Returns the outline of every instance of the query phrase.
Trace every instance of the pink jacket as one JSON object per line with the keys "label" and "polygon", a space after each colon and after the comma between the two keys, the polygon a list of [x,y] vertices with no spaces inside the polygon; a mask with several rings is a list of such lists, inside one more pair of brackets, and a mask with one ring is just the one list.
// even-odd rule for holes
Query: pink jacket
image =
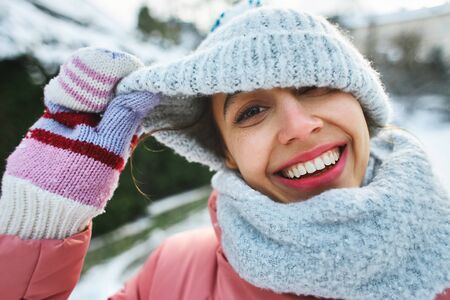
{"label": "pink jacket", "polygon": [[[245,299],[297,300],[318,299],[311,296],[282,295],[258,288],[241,279],[226,260],[220,244],[220,231],[216,217],[216,202],[217,196],[214,191],[209,198],[209,209],[214,228],[198,229],[172,236],[160,245],[150,256],[138,274],[126,282],[123,288],[108,299],[114,300],[127,299],[165,299],[169,300],[206,299],[222,300]],[[0,299],[67,299],[79,278],[91,235],[91,223],[86,230],[63,240],[22,240],[15,236],[7,235],[0,235]],[[450,288],[436,296],[435,300],[450,300]]]}

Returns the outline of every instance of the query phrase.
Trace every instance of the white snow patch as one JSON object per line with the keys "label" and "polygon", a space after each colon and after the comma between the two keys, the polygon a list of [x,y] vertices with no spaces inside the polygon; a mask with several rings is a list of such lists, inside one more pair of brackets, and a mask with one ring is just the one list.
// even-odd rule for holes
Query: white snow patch
{"label": "white snow patch", "polygon": [[448,193],[450,193],[450,155],[450,123],[448,120],[450,109],[448,100],[438,99],[434,96],[422,96],[418,99],[413,99],[417,102],[416,109],[410,110],[407,105],[400,102],[394,102],[394,108],[396,115],[394,122],[398,126],[407,130],[417,136],[423,144],[425,150],[428,155],[433,167],[434,171]]}
{"label": "white snow patch", "polygon": [[35,1],[15,0],[13,1],[0,1],[0,59],[12,58],[23,55],[29,55],[35,58],[49,68],[62,63],[77,49],[88,46],[104,47],[114,50],[121,50],[136,55],[147,64],[157,61],[177,58],[185,54],[190,50],[188,47],[190,40],[183,44],[166,49],[161,46],[162,41],[157,39],[142,40],[137,30],[124,29],[111,19],[87,2],[82,0],[74,1],[65,1],[43,0]]}
{"label": "white snow patch", "polygon": [[165,198],[164,200],[158,201],[149,206],[148,211],[149,215],[157,215],[176,208],[180,206],[188,203],[208,196],[211,192],[211,186],[205,186],[200,188],[181,193],[176,195]]}

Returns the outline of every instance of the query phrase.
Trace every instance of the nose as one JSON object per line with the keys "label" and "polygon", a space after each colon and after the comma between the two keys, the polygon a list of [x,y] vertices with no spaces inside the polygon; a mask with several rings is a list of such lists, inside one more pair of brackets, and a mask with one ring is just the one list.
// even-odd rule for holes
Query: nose
{"label": "nose", "polygon": [[309,138],[311,134],[316,133],[323,127],[323,122],[321,118],[314,115],[314,111],[310,105],[306,107],[297,99],[294,96],[290,95],[283,98],[280,106],[279,123],[277,138],[281,144],[287,144],[295,140],[304,141]]}

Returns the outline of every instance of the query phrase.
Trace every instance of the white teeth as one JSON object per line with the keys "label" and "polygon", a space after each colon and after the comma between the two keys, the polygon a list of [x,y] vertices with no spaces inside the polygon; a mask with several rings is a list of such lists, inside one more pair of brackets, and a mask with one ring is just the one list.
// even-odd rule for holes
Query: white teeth
{"label": "white teeth", "polygon": [[338,152],[337,150],[333,152],[334,158],[336,162],[339,158],[339,150]]}
{"label": "white teeth", "polygon": [[292,178],[294,177],[294,172],[291,170],[289,170],[288,173],[289,177]]}
{"label": "white teeth", "polygon": [[330,153],[331,164],[333,164],[333,166],[336,162],[336,158],[334,154],[332,153]]}
{"label": "white teeth", "polygon": [[322,156],[323,160],[323,161],[326,166],[331,165],[332,161],[331,163],[331,159],[328,153],[326,153]]}
{"label": "white teeth", "polygon": [[315,159],[314,158],[314,163],[315,167],[317,170],[321,170],[325,168],[325,167],[324,163],[320,157],[319,157]]}
{"label": "white teeth", "polygon": [[299,164],[297,167],[298,171],[299,169],[300,175],[304,175],[307,174],[307,171],[304,165],[303,164]]}
{"label": "white teeth", "polygon": [[339,160],[340,153],[338,149],[334,149],[326,152],[312,160],[302,163],[300,163],[282,171],[283,175],[289,178],[298,178],[306,174],[311,174],[319,170],[323,170],[326,166],[333,165]]}
{"label": "white teeth", "polygon": [[293,168],[292,170],[296,178],[297,176],[297,178],[300,177],[300,173],[298,169],[297,168]]}
{"label": "white teeth", "polygon": [[305,167],[308,173],[310,174],[315,172],[316,170],[315,166],[314,165],[311,161],[309,161],[305,163]]}

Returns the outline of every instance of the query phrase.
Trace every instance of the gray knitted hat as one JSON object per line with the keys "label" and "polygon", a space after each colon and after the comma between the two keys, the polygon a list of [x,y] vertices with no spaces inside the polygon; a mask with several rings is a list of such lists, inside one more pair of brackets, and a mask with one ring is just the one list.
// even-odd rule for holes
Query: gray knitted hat
{"label": "gray knitted hat", "polygon": [[235,6],[231,11],[222,14],[209,34],[196,50],[177,61],[157,64],[135,71],[121,81],[117,88],[117,93],[127,93],[133,91],[147,91],[160,93],[162,98],[160,105],[155,108],[145,120],[144,125],[147,129],[184,126],[200,118],[196,125],[184,130],[161,131],[154,134],[156,139],[171,148],[188,160],[209,166],[211,170],[218,170],[225,167],[223,160],[215,149],[217,143],[210,121],[211,116],[202,114],[205,106],[205,97],[219,92],[228,93],[278,87],[297,87],[312,86],[336,88],[353,94],[359,101],[365,114],[375,124],[369,128],[372,134],[376,134],[378,126],[386,125],[390,118],[391,110],[384,90],[377,74],[359,52],[345,38],[336,27],[323,18],[295,10],[271,7],[260,7],[259,1],[248,1]]}

